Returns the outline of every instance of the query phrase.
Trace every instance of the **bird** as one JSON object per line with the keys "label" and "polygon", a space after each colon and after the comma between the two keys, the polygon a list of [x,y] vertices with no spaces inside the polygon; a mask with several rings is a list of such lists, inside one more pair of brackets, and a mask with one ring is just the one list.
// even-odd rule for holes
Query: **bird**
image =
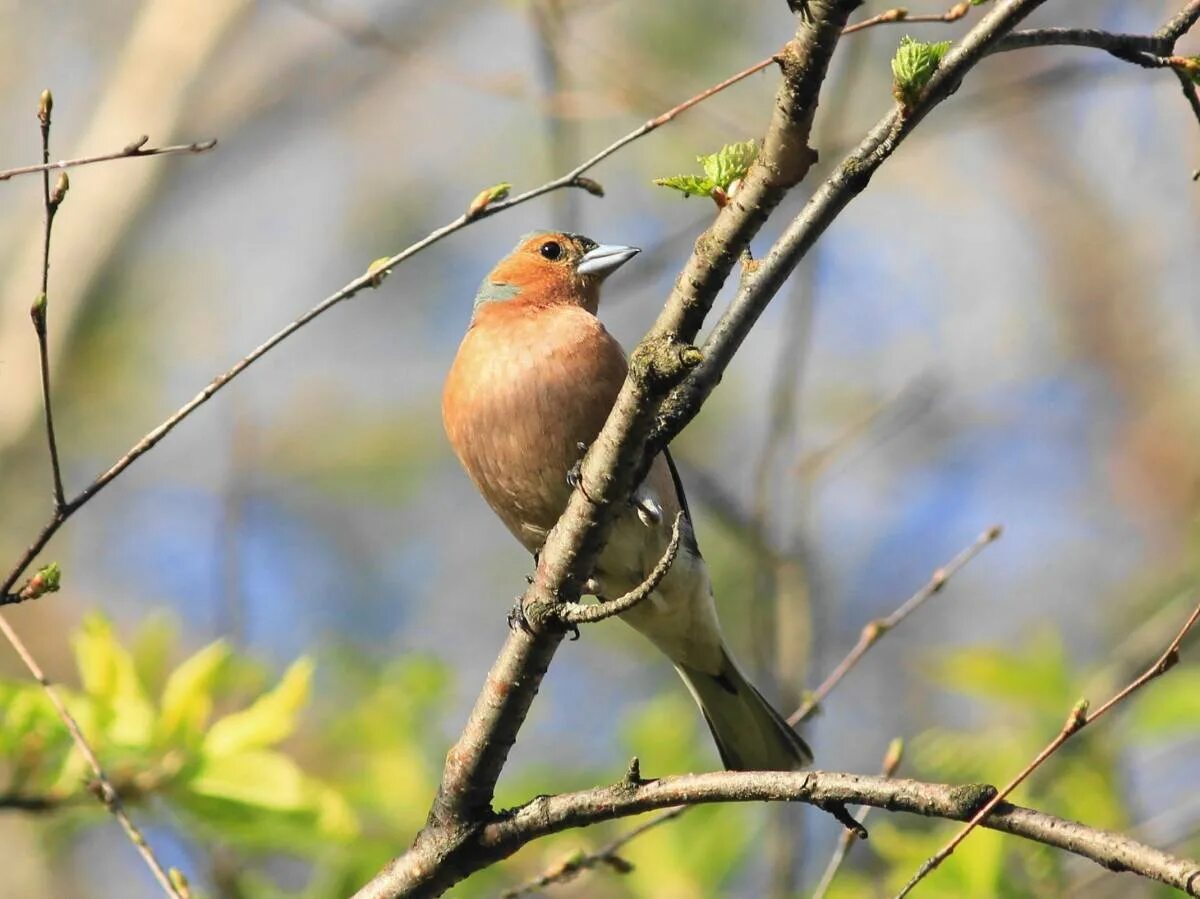
{"label": "bird", "polygon": [[[625,352],[597,317],[602,282],[639,252],[636,247],[602,244],[570,231],[536,231],[523,237],[512,252],[494,267],[477,290],[469,326],[447,375],[442,396],[442,421],[452,449],[485,501],[514,536],[535,558],[568,502],[581,451],[596,440],[628,372]],[[600,602],[612,600],[641,584],[665,553],[679,517],[679,549],[673,563],[652,594],[619,616],[669,658],[699,706],[727,770],[794,770],[812,762],[808,746],[742,673],[722,637],[709,573],[697,543],[678,472],[666,451],[657,456],[628,506],[618,514],[586,588]]]}

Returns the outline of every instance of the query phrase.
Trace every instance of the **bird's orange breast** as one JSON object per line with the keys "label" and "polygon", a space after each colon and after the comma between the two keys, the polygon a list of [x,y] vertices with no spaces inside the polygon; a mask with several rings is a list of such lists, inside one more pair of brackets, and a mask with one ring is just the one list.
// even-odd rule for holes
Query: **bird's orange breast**
{"label": "bird's orange breast", "polygon": [[457,456],[489,505],[527,548],[536,552],[565,506],[570,490],[565,477],[582,453],[578,444],[590,445],[604,423],[625,378],[626,364],[622,350],[600,322],[587,310],[571,305],[532,307],[513,302],[496,302],[481,306],[461,344],[445,384],[442,407],[444,427]]}

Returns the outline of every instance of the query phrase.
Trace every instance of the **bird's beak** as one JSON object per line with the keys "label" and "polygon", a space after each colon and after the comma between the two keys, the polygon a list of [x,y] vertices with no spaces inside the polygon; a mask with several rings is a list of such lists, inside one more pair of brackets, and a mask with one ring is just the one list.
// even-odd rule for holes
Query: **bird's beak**
{"label": "bird's beak", "polygon": [[595,276],[601,278],[606,277],[634,256],[640,252],[639,248],[627,246],[613,245],[598,245],[586,253],[581,259],[576,269],[577,274]]}

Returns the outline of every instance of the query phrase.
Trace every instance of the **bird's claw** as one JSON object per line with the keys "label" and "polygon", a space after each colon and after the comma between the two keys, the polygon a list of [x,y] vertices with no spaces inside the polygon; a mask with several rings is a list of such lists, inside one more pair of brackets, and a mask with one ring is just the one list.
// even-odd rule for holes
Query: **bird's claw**
{"label": "bird's claw", "polygon": [[576,446],[581,454],[574,464],[569,468],[566,474],[566,482],[573,489],[579,489],[588,500],[590,502],[595,502],[588,494],[586,490],[583,486],[582,477],[582,463],[588,449],[588,445],[577,441]]}
{"label": "bird's claw", "polygon": [[[506,620],[510,630],[522,632],[529,636],[535,636],[535,631],[531,622],[524,609],[523,596],[518,596],[508,614]],[[581,634],[578,625],[569,621],[563,621],[559,617],[557,621],[561,625],[571,641],[579,641]]]}
{"label": "bird's claw", "polygon": [[509,612],[507,616],[507,623],[510,630],[523,632],[527,635],[532,636],[534,632],[530,622],[525,613],[523,603],[523,596],[518,596]]}

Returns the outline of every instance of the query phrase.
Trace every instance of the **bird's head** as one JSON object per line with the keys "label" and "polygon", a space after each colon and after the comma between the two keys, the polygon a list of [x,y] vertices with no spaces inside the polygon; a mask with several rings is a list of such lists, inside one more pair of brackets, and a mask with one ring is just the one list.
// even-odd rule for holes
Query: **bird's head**
{"label": "bird's head", "polygon": [[564,232],[540,231],[525,236],[510,255],[501,261],[484,280],[476,296],[475,309],[486,303],[504,301],[536,306],[560,304],[578,305],[595,314],[598,303],[600,285],[606,277],[639,252],[635,247],[599,244],[584,236]]}

